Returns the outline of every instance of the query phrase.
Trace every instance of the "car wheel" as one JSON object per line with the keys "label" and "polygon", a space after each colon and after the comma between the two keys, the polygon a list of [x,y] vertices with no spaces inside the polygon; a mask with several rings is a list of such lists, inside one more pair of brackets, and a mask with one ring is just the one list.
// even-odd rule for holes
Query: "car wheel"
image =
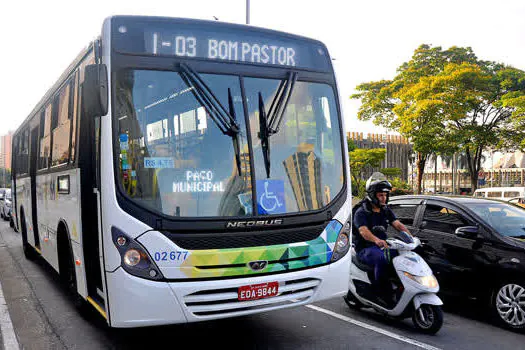
{"label": "car wheel", "polygon": [[517,330],[521,330],[525,329],[525,284],[522,282],[509,281],[501,284],[496,288],[494,289],[491,300],[491,306],[494,319],[501,325],[507,328]]}
{"label": "car wheel", "polygon": [[12,217],[10,217],[9,223],[11,228],[14,228],[14,221]]}

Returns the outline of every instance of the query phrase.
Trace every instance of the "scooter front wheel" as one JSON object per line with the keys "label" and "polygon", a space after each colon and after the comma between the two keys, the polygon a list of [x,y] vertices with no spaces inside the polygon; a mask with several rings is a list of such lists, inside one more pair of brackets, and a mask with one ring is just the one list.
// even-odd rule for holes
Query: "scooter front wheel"
{"label": "scooter front wheel", "polygon": [[416,328],[420,331],[427,334],[434,334],[438,332],[442,326],[443,322],[443,312],[440,306],[427,304],[422,304],[418,309],[414,310],[412,317],[413,322]]}
{"label": "scooter front wheel", "polygon": [[347,295],[343,297],[344,300],[347,305],[352,309],[357,309],[357,310],[361,309],[364,305],[349,291],[348,291]]}

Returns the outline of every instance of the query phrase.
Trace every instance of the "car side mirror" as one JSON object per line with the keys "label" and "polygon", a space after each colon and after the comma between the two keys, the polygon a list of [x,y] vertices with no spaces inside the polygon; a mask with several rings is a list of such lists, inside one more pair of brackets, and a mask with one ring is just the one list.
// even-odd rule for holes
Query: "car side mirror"
{"label": "car side mirror", "polygon": [[455,230],[455,234],[460,237],[473,238],[477,236],[479,232],[479,228],[476,226],[463,226],[465,227],[460,227]]}
{"label": "car side mirror", "polygon": [[85,76],[84,81],[82,84],[82,101],[86,114],[90,117],[97,117],[106,115],[108,111],[108,86],[107,67],[103,64],[93,64],[85,66]]}

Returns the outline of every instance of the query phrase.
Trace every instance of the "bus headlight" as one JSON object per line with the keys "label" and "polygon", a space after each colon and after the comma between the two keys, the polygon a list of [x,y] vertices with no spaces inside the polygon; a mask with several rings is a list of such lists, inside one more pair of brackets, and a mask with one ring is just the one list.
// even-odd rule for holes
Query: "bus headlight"
{"label": "bus headlight", "polygon": [[333,254],[332,255],[331,262],[334,262],[340,259],[346,255],[349,249],[350,245],[350,231],[351,227],[349,222],[347,222],[340,231],[334,246]]}
{"label": "bus headlight", "polygon": [[132,275],[152,280],[162,280],[164,277],[143,246],[138,242],[132,239],[118,228],[112,227],[111,231],[114,245],[118,250],[121,256],[121,265],[124,270]]}
{"label": "bus headlight", "polygon": [[135,266],[139,263],[141,259],[140,254],[137,249],[129,249],[124,255],[123,262],[129,266]]}

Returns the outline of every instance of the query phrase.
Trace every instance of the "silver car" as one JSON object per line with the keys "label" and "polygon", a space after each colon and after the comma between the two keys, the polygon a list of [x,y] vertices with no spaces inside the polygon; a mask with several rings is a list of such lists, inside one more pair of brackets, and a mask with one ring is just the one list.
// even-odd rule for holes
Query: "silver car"
{"label": "silver car", "polygon": [[5,189],[3,196],[0,197],[0,217],[7,221],[11,221],[12,207],[12,200],[11,189]]}

